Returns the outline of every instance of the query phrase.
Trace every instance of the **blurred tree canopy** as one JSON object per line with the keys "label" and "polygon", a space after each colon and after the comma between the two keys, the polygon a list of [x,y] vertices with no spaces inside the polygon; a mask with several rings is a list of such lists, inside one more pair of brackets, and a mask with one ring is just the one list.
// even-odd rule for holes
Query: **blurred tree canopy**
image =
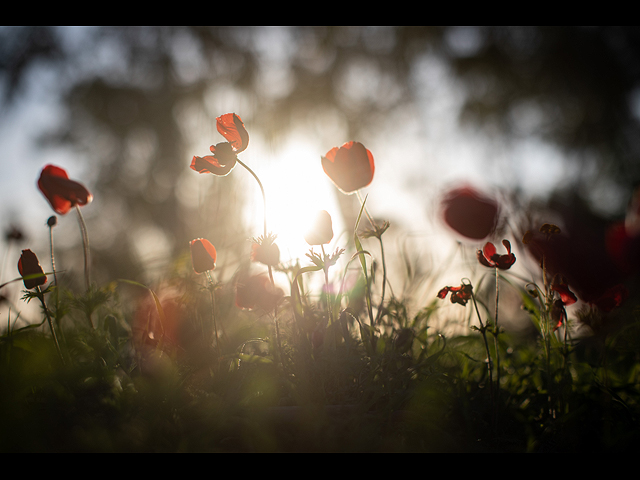
{"label": "blurred tree canopy", "polygon": [[[48,27],[5,27],[0,30],[0,84],[2,88],[3,122],[24,91],[35,69],[46,67],[56,81],[50,88],[59,94],[65,113],[57,129],[42,136],[43,145],[63,145],[77,150],[95,173],[94,188],[107,202],[112,199],[119,217],[107,220],[118,241],[97,253],[97,262],[112,275],[135,277],[134,229],[146,218],[167,237],[171,255],[185,252],[198,218],[174,193],[193,154],[205,155],[199,137],[217,138],[215,117],[227,111],[242,111],[243,122],[274,144],[294,126],[305,125],[312,129],[338,115],[351,138],[383,127],[386,122],[413,113],[416,88],[410,72],[425,53],[444,59],[461,83],[465,99],[459,120],[488,132],[514,138],[534,135],[555,143],[570,155],[598,163],[598,174],[606,174],[623,189],[629,190],[640,177],[638,122],[640,117],[640,33],[635,27],[301,27],[279,28],[239,27],[108,27],[79,29]],[[232,242],[232,237],[243,229],[234,222],[242,199],[234,196],[231,177],[228,182],[211,182],[208,205],[225,205],[224,209],[212,207],[206,228],[196,236],[208,236],[215,245]],[[580,189],[591,179],[569,179]]]}

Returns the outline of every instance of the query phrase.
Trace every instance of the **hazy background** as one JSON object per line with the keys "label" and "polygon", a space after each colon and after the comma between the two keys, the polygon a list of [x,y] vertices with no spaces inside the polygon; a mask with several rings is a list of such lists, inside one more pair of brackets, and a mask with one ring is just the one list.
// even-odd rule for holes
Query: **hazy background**
{"label": "hazy background", "polygon": [[[347,246],[350,238],[339,233],[351,227],[358,205],[355,197],[340,195],[322,171],[319,156],[349,140],[361,141],[377,160],[374,181],[364,192],[371,214],[391,221],[388,256],[398,259],[405,251],[424,272],[440,267],[457,243],[438,222],[435,208],[441,190],[452,182],[467,181],[525,206],[532,200],[565,204],[607,219],[622,217],[631,190],[640,177],[638,124],[640,111],[640,34],[635,27],[0,27],[0,225],[5,233],[15,225],[25,237],[9,245],[3,234],[1,283],[16,277],[20,248],[32,248],[45,264],[49,264],[47,218],[54,213],[35,185],[43,165],[56,163],[93,192],[94,202],[83,208],[90,236],[95,281],[102,282],[122,277],[151,283],[189,260],[188,241],[206,236],[219,249],[219,276],[232,273],[248,257],[249,238],[262,234],[262,202],[256,182],[239,166],[226,178],[198,174],[188,168],[193,155],[207,155],[209,146],[224,140],[216,131],[215,117],[232,111],[241,116],[250,134],[249,148],[240,157],[262,178],[268,198],[270,228],[280,236],[284,262],[304,256],[307,245],[295,232],[306,213],[318,208],[330,210],[336,223],[335,246]],[[82,255],[75,211],[60,219],[55,231],[58,262],[81,282]],[[441,281],[450,284],[460,280],[457,271]]]}

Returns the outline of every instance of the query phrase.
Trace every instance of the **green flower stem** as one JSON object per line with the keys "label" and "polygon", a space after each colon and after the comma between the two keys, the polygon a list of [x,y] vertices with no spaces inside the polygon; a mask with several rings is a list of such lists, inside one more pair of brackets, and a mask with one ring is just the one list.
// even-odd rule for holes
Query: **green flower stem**
{"label": "green flower stem", "polygon": [[323,245],[321,245],[321,249],[323,256],[323,268],[325,280],[326,291],[327,307],[329,320],[329,324],[332,325],[333,323],[333,308],[330,296],[330,292],[328,274],[327,256]]}
{"label": "green flower stem", "polygon": [[496,373],[497,395],[499,395],[500,385],[500,366],[499,343],[498,339],[499,333],[498,313],[499,311],[499,271],[497,267],[495,267],[495,280],[496,284],[495,307],[495,316],[494,335],[496,363]]}
{"label": "green flower stem", "polygon": [[380,245],[383,274],[381,297],[376,316],[376,324],[380,321],[382,315],[385,295],[386,291],[387,275],[387,268],[384,249],[382,238],[382,234],[378,232],[378,227],[369,213],[365,205],[359,190],[357,190],[356,194],[372,227],[376,233],[376,237],[378,238]]}
{"label": "green flower stem", "polygon": [[[259,178],[253,170],[241,160],[237,159],[237,163],[244,167],[254,178],[257,182],[261,191],[263,202],[263,238],[266,239],[268,235],[267,222],[267,207],[266,196],[263,185]],[[274,320],[276,336],[276,341],[280,351],[280,341],[279,328],[277,316],[277,304],[274,310]],[[272,285],[275,289],[275,284],[271,264],[267,265],[269,277]]]}
{"label": "green flower stem", "polygon": [[493,404],[493,372],[491,355],[486,334],[486,328],[483,322],[480,314],[475,296],[472,289],[471,294],[472,298],[476,312],[480,325],[480,332],[483,338],[484,343],[486,351],[488,363],[490,395]]}
{"label": "green flower stem", "polygon": [[90,259],[89,242],[86,225],[82,214],[79,205],[76,204],[75,206],[81,231],[83,241],[84,255],[84,265],[85,285],[88,291],[90,285]]}
{"label": "green flower stem", "polygon": [[58,339],[45,301],[44,299],[44,295],[42,291],[38,285],[36,288],[37,295],[41,303],[47,320],[49,325],[56,348],[58,354],[60,358],[63,365],[65,365],[65,361],[62,353]]}
{"label": "green flower stem", "polygon": [[[268,234],[267,229],[267,209],[266,196],[263,185],[259,178],[251,168],[241,161],[242,160],[237,159],[237,163],[241,165],[254,177],[258,184],[260,188],[263,200],[263,233],[265,240]],[[273,276],[272,269],[271,265],[268,265],[268,271],[269,275],[272,285],[274,285],[274,281]]]}
{"label": "green flower stem", "polygon": [[208,289],[210,293],[211,307],[211,316],[214,328],[214,332],[216,343],[216,347],[218,351],[218,355],[220,358],[220,349],[218,332],[215,311],[215,297],[214,293],[215,283],[211,273],[211,271],[206,271],[207,278],[209,282]]}

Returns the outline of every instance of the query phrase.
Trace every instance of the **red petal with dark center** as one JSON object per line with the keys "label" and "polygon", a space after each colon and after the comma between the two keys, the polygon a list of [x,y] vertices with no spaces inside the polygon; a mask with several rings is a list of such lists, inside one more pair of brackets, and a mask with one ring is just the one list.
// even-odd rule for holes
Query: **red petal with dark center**
{"label": "red petal with dark center", "polygon": [[217,118],[217,128],[220,134],[222,134],[228,142],[230,142],[235,152],[239,153],[243,151],[247,148],[249,140],[249,135],[240,117],[234,113],[228,113]]}
{"label": "red petal with dark center", "polygon": [[219,176],[226,176],[235,166],[235,161],[231,162],[224,166],[220,164],[215,156],[206,156],[202,157],[194,156],[191,163],[190,168],[200,173],[210,173]]}

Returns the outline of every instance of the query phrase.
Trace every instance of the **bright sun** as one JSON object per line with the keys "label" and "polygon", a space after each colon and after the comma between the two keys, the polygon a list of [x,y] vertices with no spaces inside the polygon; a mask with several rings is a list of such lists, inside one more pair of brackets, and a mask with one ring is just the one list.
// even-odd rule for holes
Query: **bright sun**
{"label": "bright sun", "polygon": [[[267,212],[268,230],[277,235],[277,243],[281,252],[281,261],[285,264],[297,258],[303,260],[310,247],[303,238],[307,226],[317,210],[327,210],[333,218],[334,240],[342,229],[342,221],[333,186],[321,167],[320,153],[302,138],[293,138],[277,153],[266,159],[262,165],[268,165],[268,168],[254,169],[263,184],[267,200]],[[248,220],[255,222],[257,218],[254,211],[247,213]],[[253,205],[262,204],[262,197],[257,197]],[[262,227],[262,216],[259,216],[258,228]]]}

